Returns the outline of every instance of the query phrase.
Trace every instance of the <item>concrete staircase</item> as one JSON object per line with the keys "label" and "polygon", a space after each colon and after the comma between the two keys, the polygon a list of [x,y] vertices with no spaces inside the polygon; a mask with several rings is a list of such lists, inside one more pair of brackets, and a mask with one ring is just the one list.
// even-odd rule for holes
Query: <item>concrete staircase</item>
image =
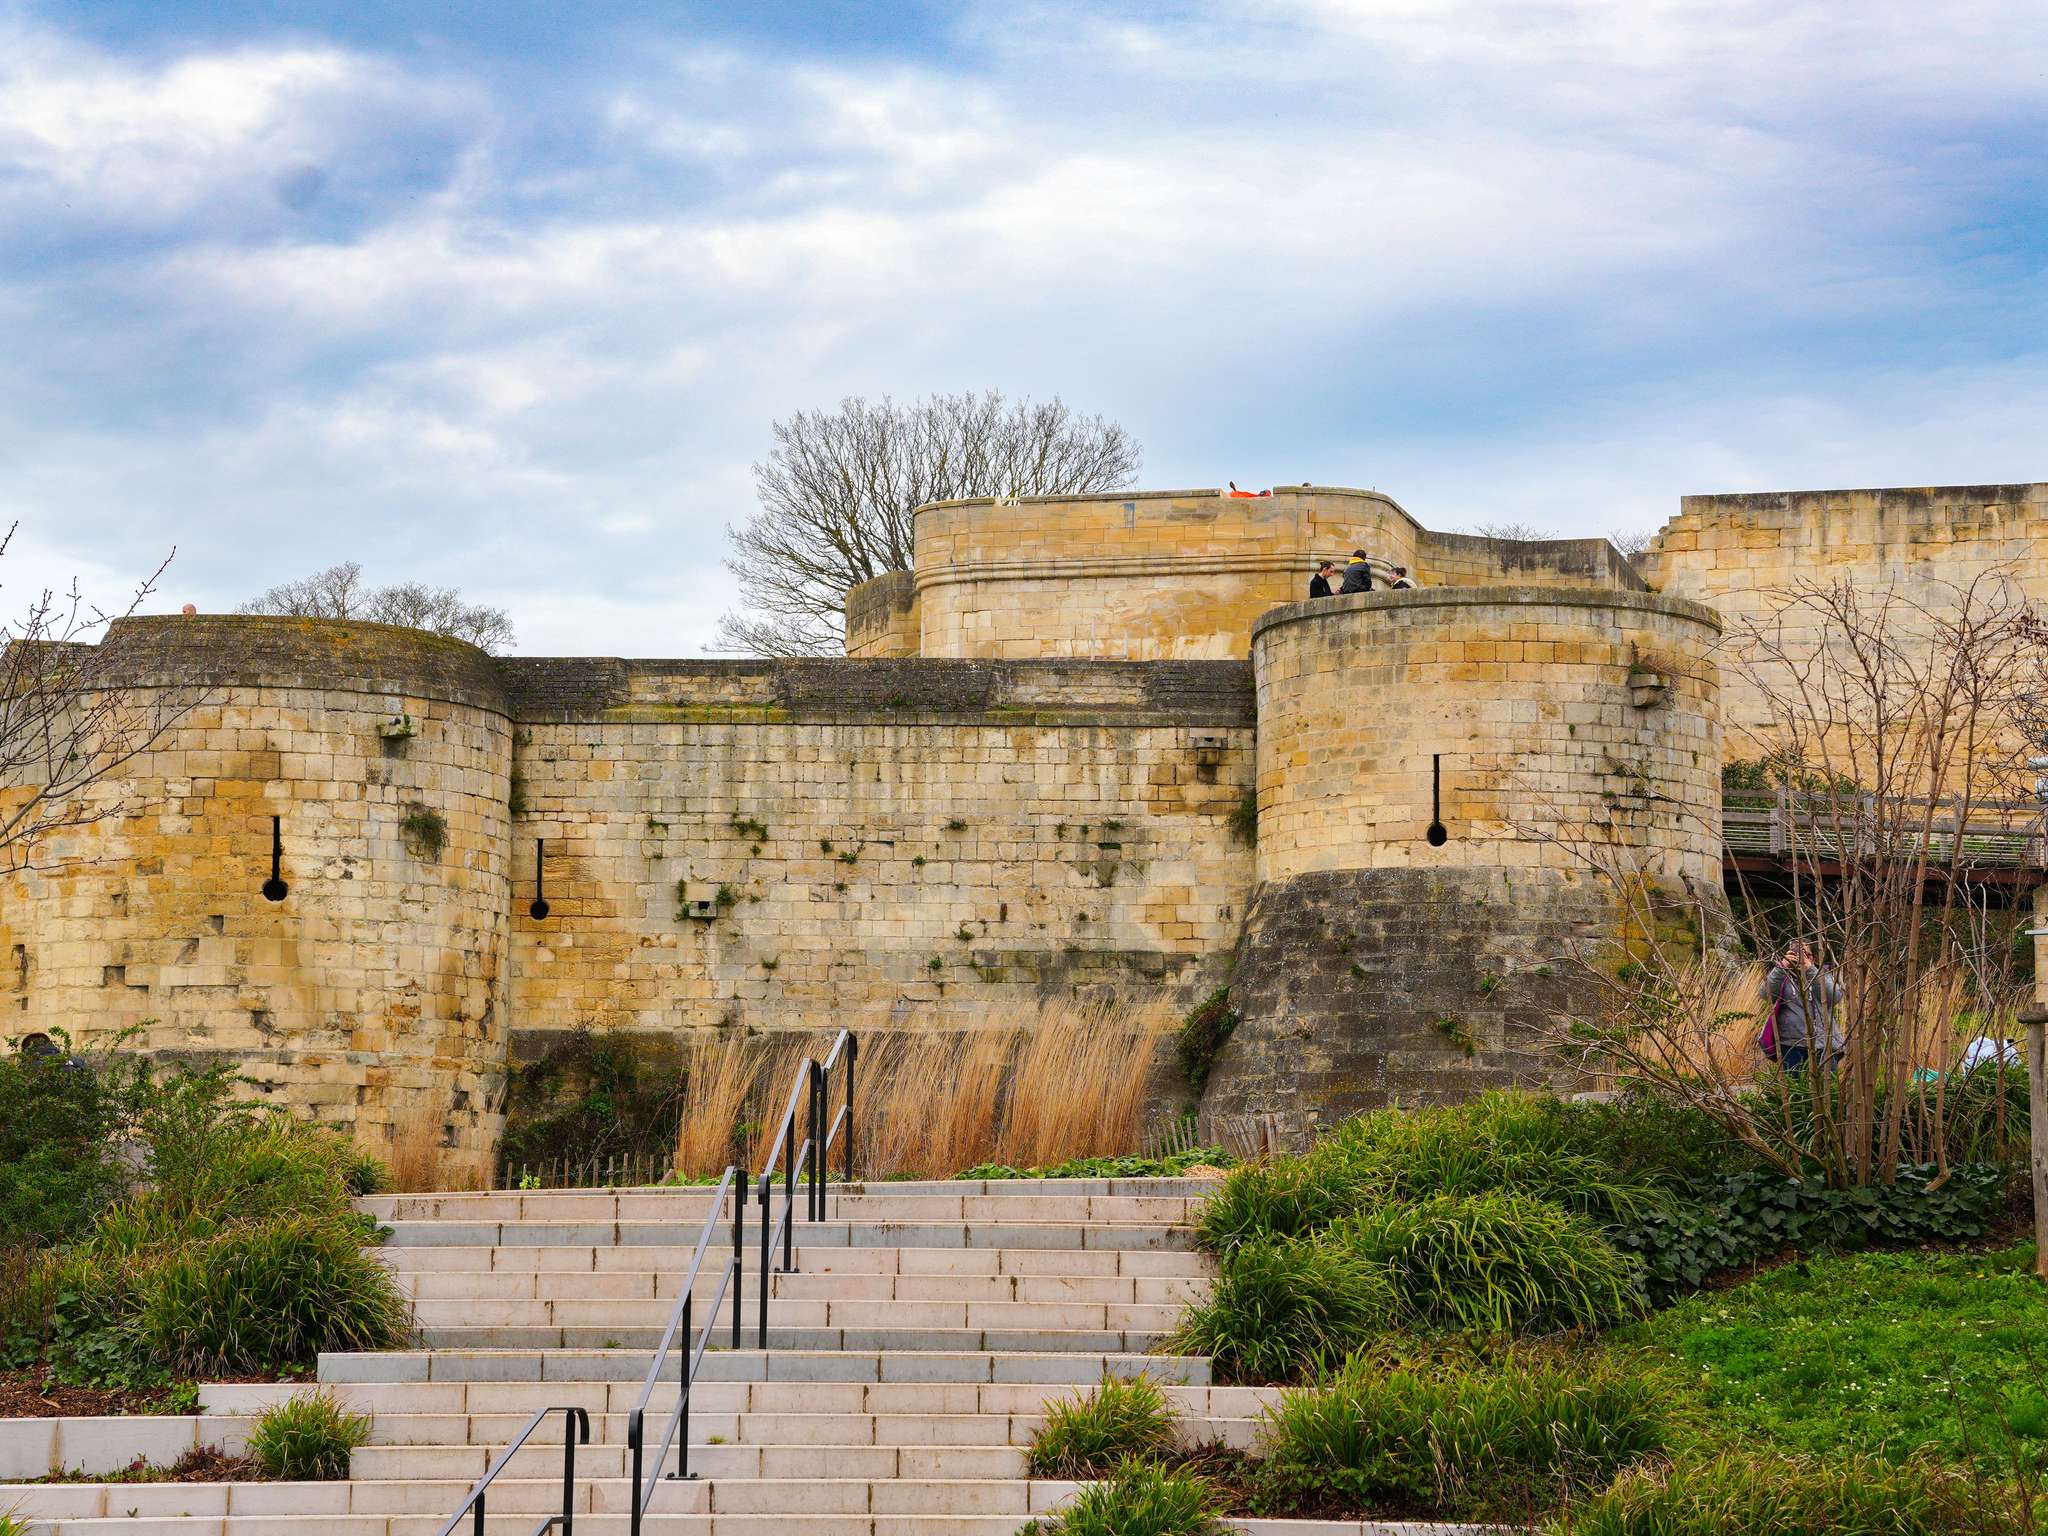
{"label": "concrete staircase", "polygon": [[[749,1207],[743,1348],[731,1349],[728,1310],[691,1396],[689,1480],[663,1480],[643,1528],[653,1536],[1004,1536],[1072,1496],[1074,1484],[1028,1478],[1027,1447],[1048,1402],[1083,1392],[1106,1374],[1151,1373],[1183,1411],[1189,1440],[1248,1445],[1270,1390],[1210,1386],[1206,1360],[1150,1355],[1211,1272],[1186,1223],[1208,1185],[1180,1179],[833,1185],[824,1222],[798,1224],[798,1270],[771,1276],[768,1351],[755,1347],[759,1207]],[[421,1348],[398,1353],[324,1355],[317,1378],[373,1420],[345,1483],[0,1485],[0,1507],[53,1536],[433,1536],[535,1408],[571,1404],[589,1411],[592,1442],[577,1451],[576,1532],[625,1536],[631,1497],[626,1425],[712,1197],[699,1189],[383,1196],[362,1203],[392,1229],[383,1254],[416,1302]],[[220,1384],[205,1387],[200,1420],[48,1420],[52,1457],[102,1471],[145,1449],[164,1460],[170,1424],[198,1443],[239,1448],[257,1412],[304,1386]],[[553,1417],[490,1489],[487,1530],[524,1536],[561,1505],[561,1417]],[[1248,1521],[1245,1530],[1347,1532],[1395,1528],[1367,1524]],[[649,1406],[655,1436],[677,1400],[672,1376]],[[20,1452],[0,1459],[5,1475],[26,1476]],[[711,1298],[700,1280],[699,1321]]]}

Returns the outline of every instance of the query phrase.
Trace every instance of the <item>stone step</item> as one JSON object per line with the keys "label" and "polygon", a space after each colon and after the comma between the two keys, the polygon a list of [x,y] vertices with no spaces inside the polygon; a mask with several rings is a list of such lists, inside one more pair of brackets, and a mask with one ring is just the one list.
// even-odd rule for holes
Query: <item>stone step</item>
{"label": "stone step", "polygon": [[[1162,1346],[1167,1335],[1147,1330],[1113,1330],[929,1328],[775,1326],[771,1320],[769,1346],[778,1351],[873,1351],[924,1354],[934,1352],[1061,1353],[1069,1351],[1144,1354]],[[428,1350],[651,1350],[660,1344],[664,1325],[593,1325],[566,1327],[425,1325],[415,1329],[418,1342]],[[712,1340],[711,1353],[729,1352],[729,1311],[723,1313]],[[750,1316],[742,1333],[743,1344],[752,1347],[758,1337]]]}
{"label": "stone step", "polygon": [[[1163,1223],[1087,1223],[1052,1221],[832,1221],[800,1224],[795,1241],[800,1250],[867,1247],[896,1248],[1131,1250],[1193,1250],[1195,1237],[1189,1228]],[[697,1234],[672,1221],[420,1220],[389,1224],[384,1247],[443,1246],[488,1247],[511,1246],[632,1247],[694,1245]],[[713,1236],[713,1249],[730,1251],[730,1224],[721,1224]],[[758,1250],[759,1228],[751,1222],[746,1227]]]}
{"label": "stone step", "polygon": [[[447,1517],[442,1515],[281,1514],[151,1518],[69,1518],[34,1524],[32,1536],[436,1536]],[[808,1516],[798,1526],[785,1514],[672,1514],[651,1512],[642,1526],[643,1536],[786,1536],[799,1531],[805,1536],[1013,1536],[1021,1521],[1014,1515],[854,1515]],[[1225,1522],[1226,1528],[1246,1536],[1500,1536],[1501,1528],[1432,1522],[1239,1519]],[[579,1536],[627,1536],[630,1522],[625,1514],[587,1514],[576,1519]],[[535,1514],[490,1513],[484,1522],[488,1536],[532,1536]],[[459,1529],[464,1535],[473,1528],[466,1521]]]}
{"label": "stone step", "polygon": [[[1108,1276],[1176,1278],[1211,1277],[1216,1269],[1211,1256],[1187,1247],[1144,1249],[1056,1247],[804,1247],[800,1246],[799,1267],[790,1273],[818,1275],[832,1274]],[[694,1252],[691,1248],[662,1244],[622,1246],[609,1242],[595,1244],[503,1245],[457,1243],[374,1248],[370,1250],[396,1272],[546,1273],[649,1272],[677,1277],[686,1274]],[[758,1249],[747,1250],[749,1288],[758,1278]],[[725,1249],[715,1259],[707,1253],[707,1266],[722,1266]]]}
{"label": "stone step", "polygon": [[[1201,1385],[1209,1381],[1209,1361],[1198,1357],[1160,1356],[1119,1351],[1073,1352],[965,1350],[894,1353],[878,1350],[838,1348],[710,1351],[703,1358],[698,1381],[889,1382],[953,1383],[1018,1382],[1095,1384],[1106,1373],[1121,1376],[1149,1374],[1156,1380]],[[422,1350],[321,1354],[316,1375],[321,1384],[419,1381],[578,1382],[643,1381],[653,1357],[646,1349],[529,1349],[497,1350]]]}
{"label": "stone step", "polygon": [[[773,1302],[860,1301],[1130,1305],[1179,1308],[1208,1294],[1209,1280],[1202,1276],[953,1274],[935,1275],[866,1274],[843,1271],[771,1273]],[[412,1270],[397,1273],[400,1289],[420,1303],[541,1300],[672,1301],[681,1289],[682,1269],[594,1271]],[[699,1274],[695,1294],[708,1298],[715,1290],[716,1275]],[[758,1296],[756,1271],[746,1273],[747,1295]]]}
{"label": "stone step", "polygon": [[[692,1415],[821,1415],[871,1418],[934,1415],[963,1419],[1041,1414],[1047,1403],[1071,1399],[1095,1386],[1095,1381],[942,1383],[894,1382],[740,1381],[699,1378],[692,1391]],[[322,1388],[300,1383],[214,1383],[201,1387],[202,1407],[210,1415],[251,1416],[278,1402],[319,1390],[330,1390],[352,1410],[372,1414],[372,1425],[404,1415],[443,1418],[508,1417],[517,1423],[541,1407],[580,1407],[595,1416],[624,1416],[636,1404],[642,1383],[638,1376],[626,1381],[464,1381],[362,1382]],[[1191,1417],[1252,1420],[1280,1399],[1279,1389],[1161,1382],[1163,1392],[1179,1411]],[[650,1398],[650,1410],[666,1414],[677,1400],[675,1383],[663,1382]],[[550,1420],[536,1433],[559,1435],[558,1420]],[[139,1424],[143,1420],[90,1421]]]}
{"label": "stone step", "polygon": [[[249,1516],[415,1516],[445,1520],[465,1499],[474,1479],[430,1477],[399,1480],[356,1480],[321,1483],[201,1483],[0,1485],[0,1506],[29,1521],[122,1518],[132,1509],[136,1520]],[[791,1516],[1001,1514],[1021,1521],[1072,1496],[1075,1483],[1017,1479],[731,1478],[663,1479],[649,1512]],[[562,1489],[558,1457],[552,1476],[502,1476],[490,1487],[488,1511],[533,1517],[561,1509]],[[571,1506],[577,1514],[626,1513],[633,1486],[625,1477],[582,1477],[580,1468]]]}
{"label": "stone step", "polygon": [[[1156,1194],[1089,1194],[1039,1191],[1000,1195],[961,1193],[841,1193],[836,1187],[827,1192],[827,1220],[886,1221],[982,1220],[1105,1223],[1184,1223],[1191,1219],[1201,1197]],[[654,1221],[701,1225],[712,1206],[708,1193],[646,1192],[400,1196],[366,1197],[357,1206],[383,1223],[398,1224],[415,1221]],[[759,1201],[748,1200],[747,1225],[758,1225]],[[781,1218],[785,1197],[779,1188],[772,1206],[773,1219]],[[798,1224],[805,1223],[806,1194],[798,1192]],[[719,1208],[730,1213],[729,1197]]]}
{"label": "stone step", "polygon": [[[1179,1304],[865,1299],[804,1299],[771,1297],[767,1315],[771,1326],[836,1329],[889,1328],[1137,1330],[1164,1334],[1177,1323],[1184,1309]],[[418,1299],[414,1315],[420,1327],[532,1327],[665,1326],[675,1308],[675,1298],[624,1299],[579,1297],[490,1299],[473,1297]],[[715,1294],[694,1293],[693,1320],[701,1328]],[[745,1296],[744,1314],[750,1325],[758,1319],[759,1296]],[[722,1316],[730,1317],[732,1298],[729,1290],[719,1310]]]}
{"label": "stone step", "polygon": [[[510,1190],[381,1194],[357,1198],[356,1207],[385,1221],[397,1216],[439,1215],[485,1207],[526,1217],[545,1217],[557,1212],[607,1211],[614,1217],[684,1209],[709,1210],[712,1186],[635,1186],[528,1191]],[[846,1184],[832,1178],[826,1185],[828,1203],[842,1199],[937,1198],[1172,1198],[1201,1200],[1217,1190],[1220,1179],[1166,1178],[1121,1179],[913,1180]],[[779,1213],[787,1188],[778,1179],[774,1200]],[[758,1188],[750,1182],[748,1206],[757,1206]]]}

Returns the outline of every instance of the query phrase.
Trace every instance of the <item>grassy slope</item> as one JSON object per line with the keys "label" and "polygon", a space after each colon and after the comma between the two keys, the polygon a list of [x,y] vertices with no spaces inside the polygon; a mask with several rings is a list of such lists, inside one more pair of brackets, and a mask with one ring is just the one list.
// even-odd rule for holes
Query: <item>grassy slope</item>
{"label": "grassy slope", "polygon": [[2032,1277],[2033,1247],[2029,1244],[1990,1253],[1870,1252],[1787,1264],[1729,1289],[1699,1294],[1613,1336],[1640,1345],[1669,1366],[1698,1407],[1697,1432],[1713,1447],[1827,1454],[1855,1450],[1898,1460],[1925,1446],[1946,1459],[1982,1458],[1990,1466],[2009,1463],[1990,1413],[2036,1458],[2048,1445],[2048,1289]]}

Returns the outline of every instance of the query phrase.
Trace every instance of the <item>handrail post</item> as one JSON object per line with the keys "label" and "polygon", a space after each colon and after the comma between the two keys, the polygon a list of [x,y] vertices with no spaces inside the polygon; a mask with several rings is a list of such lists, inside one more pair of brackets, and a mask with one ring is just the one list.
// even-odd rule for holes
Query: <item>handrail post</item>
{"label": "handrail post", "polygon": [[850,1034],[847,1039],[845,1058],[846,1092],[845,1100],[846,1112],[844,1159],[844,1180],[850,1184],[854,1177],[854,1145],[856,1118],[855,1106],[855,1070],[858,1052],[858,1038]]}
{"label": "handrail post", "polygon": [[771,1194],[773,1183],[772,1169],[763,1176],[759,1187],[761,1240],[760,1289],[758,1309],[757,1347],[765,1350],[767,1346],[769,1298],[772,1287],[772,1211]]}
{"label": "handrail post", "polygon": [[481,1492],[476,1497],[473,1507],[473,1530],[474,1536],[485,1536],[485,1496]]}
{"label": "handrail post", "polygon": [[679,1396],[678,1471],[674,1476],[678,1479],[688,1479],[690,1373],[690,1342],[693,1336],[693,1297],[685,1296],[683,1307],[681,1337],[683,1346],[679,1353]]}
{"label": "handrail post", "polygon": [[783,1251],[782,1269],[786,1273],[793,1269],[793,1237],[795,1201],[798,1190],[795,1162],[797,1154],[796,1121],[793,1113],[785,1120],[783,1171],[785,1195],[785,1207],[781,1223]]}
{"label": "handrail post", "polygon": [[731,1346],[736,1351],[741,1346],[744,1305],[744,1217],[747,1192],[747,1171],[743,1169],[736,1169],[736,1181],[734,1195],[732,1237],[733,1242],[734,1288]]}
{"label": "handrail post", "polygon": [[812,1153],[810,1171],[810,1221],[820,1222],[824,1219],[824,1122],[826,1089],[822,1068],[813,1061],[810,1070],[810,1112]]}
{"label": "handrail post", "polygon": [[563,1498],[561,1528],[565,1536],[573,1536],[574,1474],[578,1416],[585,1410],[573,1408],[565,1413],[564,1436]]}
{"label": "handrail post", "polygon": [[629,1527],[629,1536],[638,1536],[641,1531],[644,1482],[643,1471],[644,1420],[642,1410],[636,1407],[629,1416],[628,1436],[632,1470],[632,1482]]}

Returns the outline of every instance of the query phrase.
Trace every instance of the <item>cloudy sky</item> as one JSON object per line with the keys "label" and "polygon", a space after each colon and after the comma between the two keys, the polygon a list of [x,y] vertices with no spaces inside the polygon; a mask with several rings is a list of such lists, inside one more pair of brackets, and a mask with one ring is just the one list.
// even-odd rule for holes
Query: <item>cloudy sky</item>
{"label": "cloudy sky", "polygon": [[510,609],[525,652],[697,653],[737,591],[719,560],[776,416],[848,397],[996,387],[1115,416],[1142,440],[1148,487],[1320,481],[1385,488],[1430,527],[1522,520],[1565,534],[1657,526],[1685,492],[2048,479],[2048,35],[2040,0],[1192,0],[1180,5],[301,0],[0,0],[0,523],[20,521],[0,606],[15,611],[32,583],[76,571],[107,597],[176,545],[160,606],[229,607],[272,583],[351,557],[375,580],[430,579]]}

